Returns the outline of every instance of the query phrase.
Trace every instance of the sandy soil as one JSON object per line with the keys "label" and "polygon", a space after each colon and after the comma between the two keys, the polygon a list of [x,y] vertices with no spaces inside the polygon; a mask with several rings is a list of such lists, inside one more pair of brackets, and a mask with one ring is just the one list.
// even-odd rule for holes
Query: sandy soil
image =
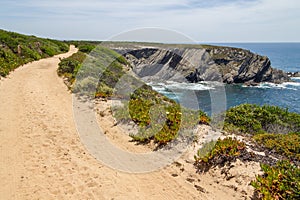
{"label": "sandy soil", "polygon": [[[62,80],[56,73],[60,57],[66,57],[77,51],[72,45],[68,53],[30,63],[19,68],[12,73],[7,78],[0,80],[0,199],[137,199],[244,199],[246,195],[230,185],[222,184],[223,180],[217,172],[208,173],[204,175],[196,174],[192,164],[183,159],[161,170],[152,173],[136,174],[123,173],[107,167],[103,165],[89,154],[81,143],[77,133],[73,119],[72,104],[72,98]],[[122,138],[117,138],[114,142],[124,148],[132,151],[143,152],[149,150],[148,147],[137,147],[128,142],[128,137],[122,135]],[[110,128],[112,122],[109,118],[105,119],[99,118],[110,137],[114,130]]]}

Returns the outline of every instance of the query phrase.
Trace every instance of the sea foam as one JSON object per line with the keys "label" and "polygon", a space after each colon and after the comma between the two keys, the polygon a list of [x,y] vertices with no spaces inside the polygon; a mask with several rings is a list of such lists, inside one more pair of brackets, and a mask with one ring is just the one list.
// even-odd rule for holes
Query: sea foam
{"label": "sea foam", "polygon": [[296,90],[300,89],[300,82],[286,82],[281,84],[269,83],[260,83],[259,85],[255,86],[248,86],[244,85],[241,87],[251,87],[265,89],[283,89]]}

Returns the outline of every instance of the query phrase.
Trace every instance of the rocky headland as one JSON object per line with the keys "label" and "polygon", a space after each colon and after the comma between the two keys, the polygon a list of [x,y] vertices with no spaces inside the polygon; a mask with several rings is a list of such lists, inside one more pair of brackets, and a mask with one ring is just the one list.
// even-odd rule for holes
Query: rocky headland
{"label": "rocky headland", "polygon": [[194,83],[204,81],[216,81],[230,84],[235,83],[242,83],[250,85],[255,85],[261,82],[271,82],[277,84],[290,81],[288,74],[278,69],[272,68],[270,59],[268,57],[259,55],[247,50],[238,48],[204,45],[166,45],[155,44],[147,45],[136,44],[127,45],[116,43],[109,44],[109,47],[121,54],[127,59],[133,68],[133,71],[141,78],[152,81],[159,80],[185,81]]}

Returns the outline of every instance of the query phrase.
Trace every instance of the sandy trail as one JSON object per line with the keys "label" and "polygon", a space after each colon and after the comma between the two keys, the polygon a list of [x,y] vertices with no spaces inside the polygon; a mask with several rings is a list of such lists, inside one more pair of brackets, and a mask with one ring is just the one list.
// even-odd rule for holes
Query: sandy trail
{"label": "sandy trail", "polygon": [[[208,177],[206,181],[199,175],[194,175],[194,170],[191,165],[182,170],[183,166],[175,164],[156,172],[144,174],[131,174],[119,172],[102,165],[87,152],[80,141],[73,121],[72,98],[61,78],[58,77],[56,71],[60,57],[67,57],[78,50],[71,45],[70,52],[27,64],[14,71],[7,78],[0,81],[0,199],[105,199],[233,199],[235,193],[225,188],[217,188]],[[197,190],[196,183],[205,188],[206,192]],[[195,181],[185,180],[192,175]]]}

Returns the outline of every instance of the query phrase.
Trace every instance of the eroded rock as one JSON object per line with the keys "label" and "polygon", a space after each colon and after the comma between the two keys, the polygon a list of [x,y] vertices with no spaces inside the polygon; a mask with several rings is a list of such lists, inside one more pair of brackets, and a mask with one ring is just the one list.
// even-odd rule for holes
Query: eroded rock
{"label": "eroded rock", "polygon": [[113,49],[124,55],[133,67],[133,71],[140,77],[145,80],[155,81],[156,80],[186,81],[194,83],[202,81],[216,81],[230,84],[233,83],[245,83],[252,85],[262,82],[267,82],[280,83],[290,81],[290,77],[284,71],[271,68],[271,63],[268,57],[259,55],[243,49],[229,47],[203,46],[199,45],[199,48],[169,48],[167,44],[163,47],[152,47],[142,46],[126,48],[126,47],[116,49]]}

